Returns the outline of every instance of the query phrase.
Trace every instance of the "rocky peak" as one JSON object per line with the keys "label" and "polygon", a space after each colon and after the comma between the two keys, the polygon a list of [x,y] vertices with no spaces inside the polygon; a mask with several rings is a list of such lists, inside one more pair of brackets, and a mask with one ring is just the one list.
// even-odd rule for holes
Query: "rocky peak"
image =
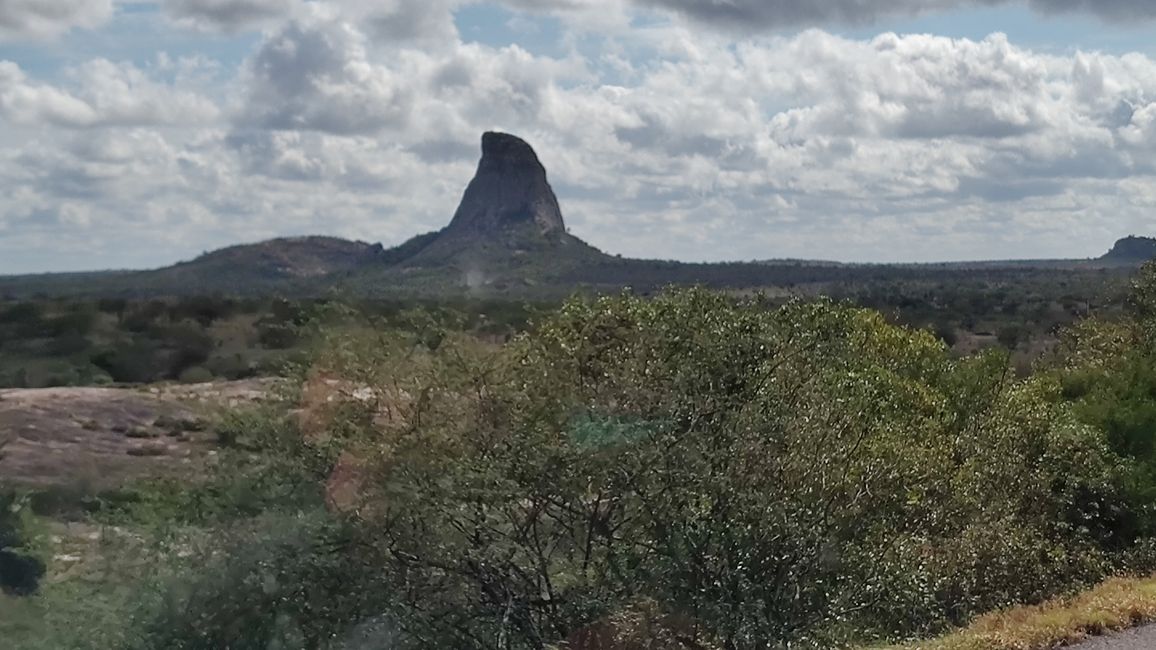
{"label": "rocky peak", "polygon": [[506,133],[488,132],[482,136],[482,156],[475,176],[468,186],[461,202],[447,230],[451,233],[487,234],[532,224],[541,235],[566,232],[557,199],[547,180],[546,171],[531,146],[520,138]]}

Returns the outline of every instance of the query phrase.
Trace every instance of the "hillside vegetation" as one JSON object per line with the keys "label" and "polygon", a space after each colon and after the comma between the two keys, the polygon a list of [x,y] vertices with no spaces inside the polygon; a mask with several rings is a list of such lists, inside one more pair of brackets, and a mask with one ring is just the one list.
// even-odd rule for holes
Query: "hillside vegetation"
{"label": "hillside vegetation", "polygon": [[[1088,319],[1065,333],[1055,359],[1026,379],[1017,377],[1004,350],[959,358],[933,333],[890,324],[879,312],[823,300],[776,304],[701,290],[671,290],[652,297],[573,298],[505,345],[486,343],[429,315],[387,320],[355,310],[329,314],[283,403],[232,413],[218,426],[223,455],[218,472],[196,485],[143,484],[93,509],[92,518],[135,532],[131,559],[112,554],[101,562],[128,562],[137,569],[87,583],[53,577],[31,601],[45,612],[23,647],[159,649],[372,648],[676,648],[683,649],[828,648],[926,637],[1011,605],[1038,603],[1114,576],[1156,570],[1156,374],[1156,265],[1138,276],[1125,313],[1111,320]],[[66,613],[73,626],[51,625]]]}

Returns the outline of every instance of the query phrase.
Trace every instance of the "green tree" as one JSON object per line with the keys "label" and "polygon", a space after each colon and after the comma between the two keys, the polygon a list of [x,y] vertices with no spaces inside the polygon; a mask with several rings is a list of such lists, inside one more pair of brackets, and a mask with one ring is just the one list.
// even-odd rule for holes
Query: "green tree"
{"label": "green tree", "polygon": [[[23,547],[26,542],[25,536],[24,511],[27,503],[12,491],[0,492],[0,591],[11,595],[24,596],[35,592],[45,572],[45,564]],[[2,441],[0,441],[0,454],[4,453]]]}
{"label": "green tree", "polygon": [[349,400],[339,410],[327,444],[364,463],[359,509],[387,576],[405,576],[396,614],[427,645],[486,648],[491,638],[510,648],[542,648],[646,601],[680,624],[675,635],[701,647],[746,648],[831,642],[846,620],[888,635],[921,632],[1011,603],[1038,600],[1110,571],[1112,550],[1132,540],[1111,538],[1121,509],[1120,468],[1096,434],[1051,408],[1051,383],[1014,381],[1001,354],[955,362],[932,334],[891,327],[876,313],[825,303],[793,303],[777,310],[703,291],[681,291],[646,300],[630,297],[572,301],[506,349],[489,349],[452,335],[429,347],[424,336],[335,341],[324,363],[325,373],[368,387],[373,399]]}

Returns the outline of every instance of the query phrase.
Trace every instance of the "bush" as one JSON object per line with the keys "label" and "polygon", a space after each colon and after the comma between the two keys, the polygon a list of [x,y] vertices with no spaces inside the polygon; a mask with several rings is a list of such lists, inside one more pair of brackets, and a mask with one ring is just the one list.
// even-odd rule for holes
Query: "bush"
{"label": "bush", "polygon": [[1140,529],[1140,534],[1156,535],[1156,510],[1152,505],[1156,497],[1156,306],[1156,263],[1149,263],[1144,267],[1134,285],[1127,318],[1116,321],[1089,320],[1064,332],[1060,367],[1053,369],[1052,378],[1061,387],[1056,402],[1069,402],[1076,417],[1102,432],[1113,451],[1132,461],[1127,482],[1129,499],[1140,514],[1127,530]]}
{"label": "bush", "polygon": [[168,372],[170,377],[178,377],[185,369],[204,363],[216,347],[213,338],[197,324],[190,322],[186,322],[165,328],[159,332],[163,345],[171,350]]}
{"label": "bush", "polygon": [[104,349],[93,356],[92,364],[104,371],[116,382],[129,383],[146,383],[154,381],[163,376],[165,371],[158,349],[154,343],[142,340],[123,343]]}
{"label": "bush", "polygon": [[792,303],[778,310],[701,291],[676,291],[647,300],[630,297],[572,301],[505,350],[494,350],[449,333],[429,347],[424,336],[337,341],[314,371],[369,387],[370,400],[351,397],[334,410],[327,444],[360,461],[360,517],[379,554],[383,582],[404,581],[395,615],[437,647],[473,647],[477,638],[507,638],[511,647],[542,647],[643,602],[654,602],[663,616],[688,623],[690,640],[705,647],[762,648],[771,645],[836,645],[847,626],[885,636],[919,634],[1017,601],[1035,601],[1109,573],[1135,539],[1124,523],[1135,514],[1123,493],[1124,469],[1096,433],[1052,407],[1058,388],[1048,381],[1015,382],[1001,353],[955,361],[931,334],[890,327],[876,313],[825,303]]}
{"label": "bush", "polygon": [[215,378],[212,372],[203,366],[195,366],[184,369],[179,375],[178,380],[182,383],[188,384],[205,383],[213,381]]}
{"label": "bush", "polygon": [[296,326],[291,324],[273,323],[259,323],[258,328],[258,341],[264,348],[278,350],[289,349],[298,343],[299,338]]}
{"label": "bush", "polygon": [[270,648],[341,648],[342,637],[359,628],[371,630],[364,647],[394,647],[399,633],[380,618],[380,613],[388,604],[358,562],[354,539],[340,527],[327,523],[323,515],[305,516],[267,516],[229,535],[216,551],[197,558],[196,568],[176,576],[159,599],[142,607],[133,617],[144,622],[130,633],[125,650],[266,650]]}
{"label": "bush", "polygon": [[246,355],[241,353],[236,353],[229,355],[213,356],[206,362],[205,367],[216,376],[231,380],[243,379],[255,376],[258,370],[257,364]]}
{"label": "bush", "polygon": [[[299,420],[260,410],[228,412],[216,428],[220,443],[269,468],[278,490],[263,482],[149,491],[132,504],[132,511],[211,528],[216,545],[191,559],[194,570],[144,602],[131,630],[131,648],[341,647],[340,641],[368,633],[371,646],[534,649],[580,645],[583,639],[630,636],[698,648],[837,647],[851,640],[918,636],[1015,603],[1040,601],[1118,572],[1156,569],[1143,486],[1156,485],[1144,471],[1145,364],[1101,353],[1144,338],[1131,328],[1083,332],[1066,368],[1019,381],[1002,350],[957,360],[932,333],[893,327],[878,313],[823,301],[773,307],[760,299],[741,300],[705,291],[671,291],[646,300],[630,296],[572,301],[502,348],[444,329],[435,318],[410,318],[411,331],[387,331],[375,320],[332,328],[305,376]],[[311,516],[270,516],[239,524],[272,504]],[[1102,402],[1119,424],[1091,414]],[[315,510],[323,494],[333,515]]]}
{"label": "bush", "polygon": [[25,530],[24,511],[27,503],[11,492],[0,493],[0,591],[9,595],[26,596],[35,593],[45,572],[45,564],[25,549]]}

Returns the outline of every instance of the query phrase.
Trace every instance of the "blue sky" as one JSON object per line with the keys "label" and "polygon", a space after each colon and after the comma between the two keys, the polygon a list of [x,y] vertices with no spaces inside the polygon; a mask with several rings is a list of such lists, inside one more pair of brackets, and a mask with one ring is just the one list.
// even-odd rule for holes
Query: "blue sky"
{"label": "blue sky", "polygon": [[499,128],[525,137],[540,152],[572,232],[609,252],[641,257],[715,261],[792,257],[874,262],[1095,256],[1126,234],[1156,234],[1156,3],[1146,0],[879,0],[814,0],[804,4],[785,0],[515,0],[478,4],[463,0],[12,0],[0,7],[0,186],[0,273],[156,267],[228,244],[286,235],[328,234],[393,245],[447,223],[476,164],[481,132]]}

